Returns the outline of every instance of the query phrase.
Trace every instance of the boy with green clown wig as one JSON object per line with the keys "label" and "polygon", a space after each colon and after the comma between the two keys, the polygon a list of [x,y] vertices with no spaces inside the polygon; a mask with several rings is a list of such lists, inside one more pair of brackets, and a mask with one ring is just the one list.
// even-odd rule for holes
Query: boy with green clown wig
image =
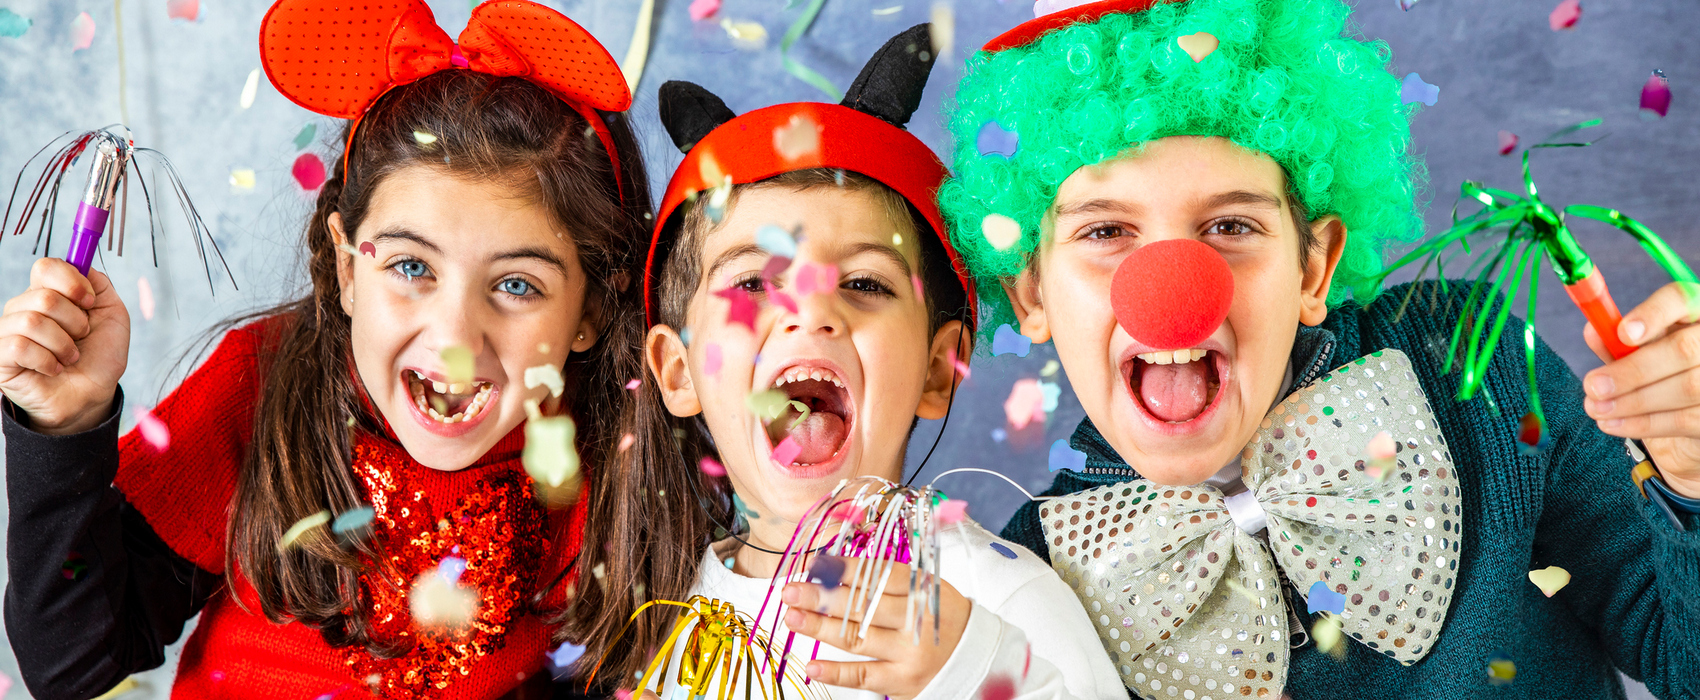
{"label": "boy with green clown wig", "polygon": [[[1402,308],[1404,289],[1379,290],[1384,245],[1415,241],[1422,228],[1413,200],[1424,172],[1409,150],[1408,118],[1386,44],[1353,38],[1341,0],[1108,0],[1050,11],[1061,1],[1041,0],[1038,18],[995,39],[970,60],[951,116],[957,176],[939,194],[955,243],[979,282],[994,319],[1054,348],[1087,415],[1069,442],[1086,456],[1084,469],[1060,472],[1046,497],[1020,509],[1002,534],[1045,557],[1078,594],[1130,692],[1148,698],[1624,697],[1618,668],[1662,698],[1700,698],[1700,517],[1700,389],[1700,327],[1679,286],[1667,286],[1625,316],[1618,335],[1639,351],[1579,378],[1542,342],[1535,345],[1547,434],[1533,445],[1519,442],[1518,418],[1528,411],[1522,352],[1500,345],[1485,374],[1498,403],[1456,400],[1460,374],[1442,368],[1470,284],[1421,287]],[[1642,439],[1678,506],[1668,517],[1639,492],[1624,438]]]}

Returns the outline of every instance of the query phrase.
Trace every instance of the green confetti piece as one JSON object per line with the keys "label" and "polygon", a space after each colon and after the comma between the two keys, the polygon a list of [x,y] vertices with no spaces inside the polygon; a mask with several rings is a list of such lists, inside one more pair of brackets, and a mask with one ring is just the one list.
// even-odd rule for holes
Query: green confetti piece
{"label": "green confetti piece", "polygon": [[784,69],[790,74],[827,94],[834,103],[843,100],[843,93],[830,81],[816,71],[795,61],[790,55],[791,46],[806,32],[821,10],[825,0],[813,0],[798,19],[791,26],[781,40],[780,52]]}
{"label": "green confetti piece", "polygon": [[788,402],[788,406],[800,414],[792,423],[787,430],[794,429],[805,421],[811,413],[811,409],[807,405],[800,401],[793,400]]}
{"label": "green confetti piece", "polygon": [[440,352],[440,358],[444,362],[448,383],[464,383],[472,381],[474,377],[474,356],[468,348],[459,345],[443,348]]}
{"label": "green confetti piece", "polygon": [[305,149],[312,141],[316,135],[316,123],[309,122],[305,125],[302,128],[294,138],[294,144],[297,150]]}
{"label": "green confetti piece", "polygon": [[18,38],[24,35],[33,24],[31,19],[18,14],[9,9],[0,8],[0,37]]}
{"label": "green confetti piece", "polygon": [[782,414],[791,398],[785,393],[771,389],[752,393],[746,397],[746,405],[753,414],[765,420],[773,420]]}
{"label": "green confetti piece", "polygon": [[277,550],[280,554],[288,550],[307,530],[330,523],[331,517],[328,510],[322,510],[298,521],[285,531],[276,544]]}

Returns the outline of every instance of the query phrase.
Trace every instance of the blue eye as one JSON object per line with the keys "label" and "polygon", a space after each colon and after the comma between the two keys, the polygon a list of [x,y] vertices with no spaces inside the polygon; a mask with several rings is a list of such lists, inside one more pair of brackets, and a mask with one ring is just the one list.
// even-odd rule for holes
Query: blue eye
{"label": "blue eye", "polygon": [[535,288],[528,282],[522,279],[514,278],[510,278],[499,283],[498,287],[501,291],[511,295],[523,297],[532,294]]}
{"label": "blue eye", "polygon": [[425,276],[428,272],[428,268],[422,261],[414,260],[408,260],[397,263],[395,270],[411,280],[413,278]]}

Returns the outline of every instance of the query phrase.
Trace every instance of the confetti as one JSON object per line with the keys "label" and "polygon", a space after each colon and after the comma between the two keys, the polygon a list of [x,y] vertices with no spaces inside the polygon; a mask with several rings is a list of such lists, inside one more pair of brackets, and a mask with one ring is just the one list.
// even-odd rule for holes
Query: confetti
{"label": "confetti", "polygon": [[466,560],[457,556],[447,556],[438,562],[437,573],[450,583],[457,583],[467,568]]}
{"label": "confetti", "polygon": [[956,358],[954,348],[951,355],[951,361],[956,371],[961,377],[964,382],[971,378],[971,373],[969,365]]}
{"label": "confetti", "polygon": [[902,234],[894,232],[892,236],[892,242],[894,247],[901,247],[903,243],[903,239]]}
{"label": "confetti", "polygon": [[293,140],[294,145],[297,150],[303,149],[310,145],[315,137],[317,128],[315,123],[309,122],[303,126]]}
{"label": "confetti", "polygon": [[443,348],[439,352],[440,358],[445,366],[446,379],[448,383],[464,383],[471,382],[474,377],[474,356],[470,349],[463,346],[456,345]]}
{"label": "confetti", "polygon": [[640,388],[642,383],[640,378],[635,378],[626,382],[625,389],[634,391]]}
{"label": "confetti", "polygon": [[1007,159],[1012,157],[1018,152],[1019,144],[1019,136],[1017,132],[1004,129],[1001,124],[993,120],[988,120],[979,129],[976,139],[977,149],[981,156],[999,155]]}
{"label": "confetti", "polygon": [[1043,400],[1041,404],[1041,408],[1044,412],[1049,413],[1054,412],[1057,407],[1061,392],[1060,387],[1056,384],[1040,380],[1038,385],[1043,395]]}
{"label": "confetti", "polygon": [[1053,442],[1049,452],[1048,459],[1049,471],[1054,473],[1066,470],[1082,473],[1085,468],[1087,457],[1085,453],[1071,447],[1066,440],[1060,439]]}
{"label": "confetti", "polygon": [[1368,459],[1365,472],[1379,481],[1385,480],[1396,465],[1396,445],[1388,431],[1381,431],[1371,439],[1365,449]]}
{"label": "confetti", "polygon": [[1346,653],[1343,630],[1343,624],[1341,618],[1331,614],[1324,614],[1313,625],[1311,629],[1312,639],[1316,642],[1318,650],[1330,655],[1337,661],[1343,661]]}
{"label": "confetti", "polygon": [[[769,294],[769,298],[778,306],[793,314],[797,313],[799,308],[794,298],[782,290],[774,289]],[[776,261],[782,258],[775,258]]]}
{"label": "confetti", "polygon": [[533,389],[539,386],[546,386],[552,397],[560,397],[564,391],[564,380],[559,369],[551,365],[541,365],[524,369],[523,381],[526,389]]}
{"label": "confetti", "polygon": [[1566,570],[1557,566],[1550,566],[1544,569],[1529,571],[1528,576],[1529,580],[1541,590],[1546,597],[1551,597],[1569,584],[1572,575]]}
{"label": "confetti", "polygon": [[[124,679],[101,695],[95,697],[94,700],[111,700],[141,687],[135,676],[131,676]],[[11,679],[0,673],[0,696],[2,698],[11,685]]]}
{"label": "confetti", "polygon": [[857,522],[863,520],[866,514],[866,509],[850,502],[840,502],[833,506],[827,514],[827,519],[851,522]]}
{"label": "confetti", "polygon": [[[655,6],[655,0],[643,0],[639,7],[637,20],[634,24],[633,34],[626,55],[620,64],[621,72],[630,93],[636,93],[650,52]],[[482,0],[470,0],[476,6]],[[586,136],[590,137],[591,133],[587,131]]]}
{"label": "confetti", "polygon": [[792,464],[801,451],[801,447],[792,437],[788,436],[772,449],[772,459],[779,464],[786,465]]}
{"label": "confetti", "polygon": [[1017,559],[1017,554],[1008,547],[998,542],[991,542],[990,546],[992,549],[1008,559]]}
{"label": "confetti", "polygon": [[1519,429],[1516,448],[1521,456],[1534,456],[1544,452],[1552,445],[1552,439],[1541,417],[1531,412],[1521,418],[1519,422]]}
{"label": "confetti", "polygon": [[723,563],[728,570],[733,570],[735,563],[735,557],[727,557]]}
{"label": "confetti", "polygon": [[199,12],[199,0],[168,0],[166,4],[168,18],[190,21],[197,21]]}
{"label": "confetti", "polygon": [[1003,324],[994,332],[993,347],[993,355],[1013,354],[1019,357],[1026,357],[1030,352],[1032,340],[1016,331],[1010,324]]}
{"label": "confetti", "polygon": [[437,136],[429,132],[414,130],[413,135],[417,143],[421,145],[430,145],[435,144],[438,140]]}
{"label": "confetti", "polygon": [[1495,654],[1489,661],[1487,672],[1490,685],[1497,686],[1505,686],[1510,684],[1514,681],[1517,672],[1515,662],[1501,654]]}
{"label": "confetti", "polygon": [[1002,674],[990,674],[979,689],[978,700],[1013,700],[1017,695],[1017,689],[1015,681],[1009,676]]}
{"label": "confetti", "polygon": [[1506,130],[1500,130],[1498,133],[1498,152],[1500,156],[1508,155],[1514,151],[1519,141],[1519,137],[1515,134]]}
{"label": "confetti", "polygon": [[1401,103],[1421,102],[1432,107],[1438,100],[1439,86],[1423,82],[1418,73],[1413,72],[1406,75],[1401,85]]}
{"label": "confetti", "polygon": [[885,16],[897,13],[903,9],[903,5],[899,5],[883,8],[874,8],[871,12],[873,16]]}
{"label": "confetti", "polygon": [[[934,56],[944,56],[951,53],[954,45],[954,35],[955,21],[953,9],[950,4],[940,1],[933,4],[931,11],[929,33],[931,37]],[[922,61],[928,58],[922,55]]]}
{"label": "confetti", "polygon": [[704,351],[704,372],[710,376],[716,376],[723,362],[723,354],[721,348],[713,342],[706,344]]}
{"label": "confetti", "polygon": [[1346,600],[1344,594],[1333,591],[1324,581],[1316,581],[1310,588],[1306,597],[1307,608],[1310,614],[1326,611],[1338,615],[1343,613]]}
{"label": "confetti", "polygon": [[277,541],[276,546],[278,553],[282,554],[295,545],[298,539],[309,530],[330,523],[331,515],[328,510],[321,510],[299,520],[289,527]]}
{"label": "confetti", "polygon": [[794,260],[790,257],[774,255],[763,265],[761,272],[761,278],[765,281],[777,280],[791,265]]}
{"label": "confetti", "polygon": [[409,597],[409,605],[414,621],[424,628],[457,628],[466,625],[476,613],[478,606],[478,597],[475,592],[444,579],[436,570],[423,572],[415,579]]}
{"label": "confetti", "polygon": [[[375,258],[376,249],[374,244],[370,241],[366,241],[361,243],[358,249],[359,253]],[[543,350],[543,352],[547,352],[547,350]]]}
{"label": "confetti", "polygon": [[968,505],[966,501],[958,499],[948,499],[937,506],[936,517],[940,523],[951,524],[960,522],[966,517]]}
{"label": "confetti", "polygon": [[571,417],[564,415],[547,417],[535,415],[529,418],[525,425],[525,443],[522,455],[522,463],[527,473],[536,482],[558,488],[569,480],[577,478],[580,462],[575,445],[576,426]]}
{"label": "confetti", "polygon": [[86,11],[80,13],[71,24],[71,31],[73,52],[88,49],[92,44],[96,29],[95,23],[90,15]]}
{"label": "confetti", "polygon": [[748,507],[738,495],[734,493],[732,498],[735,509],[739,514],[748,519],[753,520],[760,519],[760,514]]}
{"label": "confetti", "polygon": [[722,477],[726,475],[726,470],[724,466],[712,457],[704,456],[699,463],[699,468],[702,473],[711,477]]}
{"label": "confetti", "polygon": [[749,51],[760,51],[765,49],[768,35],[764,26],[758,22],[741,21],[735,22],[726,18],[721,18],[720,27],[727,33],[736,48]]}
{"label": "confetti", "polygon": [[626,452],[635,442],[635,435],[626,432],[623,436],[619,444],[618,449],[619,452]]}
{"label": "confetti", "polygon": [[240,107],[245,110],[251,107],[256,98],[261,72],[259,68],[255,68],[250,73],[247,78],[240,96],[239,103]]}
{"label": "confetti", "polygon": [[1053,359],[1054,360],[1048,360],[1040,372],[1041,376],[1046,377],[1054,376],[1060,370],[1060,365],[1058,361]]}
{"label": "confetti", "polygon": [[721,8],[721,0],[693,0],[688,8],[689,14],[693,21],[701,21],[709,18],[716,14]]}
{"label": "confetti", "polygon": [[138,410],[136,417],[136,426],[142,437],[155,451],[164,452],[169,447],[170,439],[169,429],[163,421],[149,411],[145,410]]}
{"label": "confetti", "polygon": [[33,24],[33,20],[18,14],[7,8],[0,8],[0,37],[17,38],[23,36]]}
{"label": "confetti", "polygon": [[833,293],[836,289],[840,271],[836,264],[805,263],[795,272],[794,283],[798,296],[805,296],[818,293]]}
{"label": "confetti", "polygon": [[713,294],[727,300],[729,304],[727,319],[728,324],[742,324],[751,332],[755,332],[755,321],[758,311],[758,304],[745,289],[738,287],[731,287]]}
{"label": "confetti", "polygon": [[808,569],[809,582],[820,585],[827,591],[831,591],[842,585],[843,579],[846,569],[846,562],[841,558],[836,556],[825,555],[814,558]]}
{"label": "confetti", "polygon": [[292,167],[292,174],[296,182],[305,190],[310,192],[318,190],[326,180],[326,170],[323,162],[318,155],[311,153],[304,153],[296,158]]}
{"label": "confetti", "polygon": [[914,293],[917,298],[925,297],[923,285],[918,274],[912,274],[911,278],[912,286]]}
{"label": "confetti", "polygon": [[990,435],[995,442],[1002,442],[1007,439],[1007,431],[1002,428],[995,428],[990,433]]}
{"label": "confetti", "polygon": [[1582,14],[1580,0],[1562,0],[1552,11],[1549,15],[1549,25],[1553,31],[1568,30],[1573,29]]}
{"label": "confetti", "polygon": [[1180,48],[1186,52],[1192,59],[1196,63],[1200,62],[1214,52],[1219,46],[1219,40],[1213,35],[1207,32],[1198,32],[1194,34],[1178,37],[1176,41]]}
{"label": "confetti", "polygon": [[1643,120],[1650,121],[1666,116],[1671,100],[1671,95],[1668,78],[1662,70],[1655,69],[1643,86],[1639,103],[1640,115]]}
{"label": "confetti", "polygon": [[153,318],[155,310],[155,299],[148,279],[144,276],[138,278],[137,282],[138,286],[138,306],[145,320],[150,320]]}
{"label": "confetti", "polygon": [[[780,43],[780,54],[782,66],[790,75],[820,90],[836,102],[843,100],[843,93],[829,80],[817,72],[795,60],[791,55],[791,48],[810,27],[824,5],[824,0],[812,0],[809,4],[787,30]],[[789,0],[787,4],[787,9],[796,4],[796,0]]]}
{"label": "confetti", "polygon": [[813,120],[801,114],[792,116],[786,125],[776,128],[773,137],[775,151],[787,161],[797,161],[819,152],[821,127]]}
{"label": "confetti", "polygon": [[74,581],[80,580],[87,570],[87,564],[85,559],[79,554],[72,551],[62,565],[62,574],[66,579]]}
{"label": "confetti", "polygon": [[1042,407],[1044,395],[1036,379],[1027,378],[1016,381],[1010,394],[1004,403],[1005,412],[1010,426],[1016,430],[1021,430],[1035,420],[1043,422],[1045,417]]}
{"label": "confetti", "polygon": [[361,506],[349,510],[337,515],[330,525],[333,534],[348,536],[371,524],[375,516],[375,510],[368,506]]}
{"label": "confetti", "polygon": [[1398,5],[1402,11],[1408,11],[1421,0],[1397,0]]}
{"label": "confetti", "polygon": [[756,245],[772,255],[790,259],[796,258],[797,253],[797,241],[790,232],[778,226],[769,224],[758,227],[755,238]]}
{"label": "confetti", "polygon": [[750,393],[745,400],[746,407],[755,415],[765,420],[773,420],[783,413],[790,401],[790,397],[781,391],[770,389]]}
{"label": "confetti", "polygon": [[233,193],[240,194],[253,191],[256,185],[256,175],[254,170],[250,169],[234,169],[230,171],[229,182]]}
{"label": "confetti", "polygon": [[563,643],[562,645],[549,653],[551,663],[558,668],[568,666],[584,655],[585,647],[574,645],[570,643]]}
{"label": "confetti", "polygon": [[993,213],[986,216],[982,221],[982,233],[985,238],[996,250],[1001,251],[1005,250],[1016,244],[1021,238],[1022,231],[1019,223],[1004,215]]}

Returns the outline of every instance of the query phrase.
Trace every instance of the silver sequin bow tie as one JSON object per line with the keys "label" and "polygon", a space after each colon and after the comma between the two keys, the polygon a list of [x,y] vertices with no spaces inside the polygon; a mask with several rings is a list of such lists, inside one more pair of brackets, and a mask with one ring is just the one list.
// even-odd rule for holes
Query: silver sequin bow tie
{"label": "silver sequin bow tie", "polygon": [[[1091,489],[1042,503],[1039,513],[1055,569],[1080,597],[1127,686],[1144,697],[1201,700],[1247,697],[1277,699],[1285,683],[1288,658],[1288,609],[1277,568],[1308,596],[1309,608],[1337,610],[1346,636],[1409,666],[1422,658],[1433,645],[1446,616],[1456,569],[1460,523],[1458,483],[1445,442],[1405,354],[1390,349],[1357,359],[1293,393],[1270,412],[1241,458],[1247,492],[1226,498],[1213,486],[1169,487],[1142,480]],[[1367,444],[1381,431],[1389,432],[1396,446],[1394,465],[1378,479],[1363,457]]]}

